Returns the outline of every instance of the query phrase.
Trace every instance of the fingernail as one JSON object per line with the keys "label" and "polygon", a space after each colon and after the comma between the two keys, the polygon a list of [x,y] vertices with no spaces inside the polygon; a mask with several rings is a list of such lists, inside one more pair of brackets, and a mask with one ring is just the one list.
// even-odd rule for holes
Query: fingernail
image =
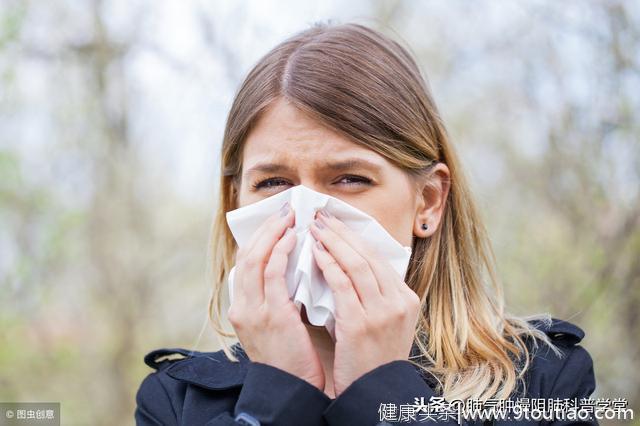
{"label": "fingernail", "polygon": [[323,229],[324,227],[324,226],[320,221],[319,219],[315,219],[314,221],[315,227],[316,225],[319,229]]}
{"label": "fingernail", "polygon": [[331,213],[330,213],[326,210],[323,208],[319,210],[320,214],[328,218],[329,217],[331,217]]}
{"label": "fingernail", "polygon": [[318,249],[324,251],[324,248],[321,242],[317,240],[315,244]]}
{"label": "fingernail", "polygon": [[284,203],[280,210],[280,216],[286,216],[289,211],[289,203],[288,201]]}

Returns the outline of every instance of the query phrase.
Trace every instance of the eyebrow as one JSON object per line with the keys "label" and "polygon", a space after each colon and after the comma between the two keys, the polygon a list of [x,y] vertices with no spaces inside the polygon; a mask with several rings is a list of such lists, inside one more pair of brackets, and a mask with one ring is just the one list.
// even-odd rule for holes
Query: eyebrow
{"label": "eyebrow", "polygon": [[[342,171],[357,168],[364,168],[369,169],[375,172],[380,172],[382,167],[377,163],[367,160],[359,158],[350,158],[348,159],[332,162],[326,162],[320,165],[321,168],[325,168],[332,171]],[[293,171],[293,169],[286,165],[277,163],[266,162],[264,163],[258,163],[247,170],[247,174],[250,174],[258,172],[268,173],[287,172]]]}

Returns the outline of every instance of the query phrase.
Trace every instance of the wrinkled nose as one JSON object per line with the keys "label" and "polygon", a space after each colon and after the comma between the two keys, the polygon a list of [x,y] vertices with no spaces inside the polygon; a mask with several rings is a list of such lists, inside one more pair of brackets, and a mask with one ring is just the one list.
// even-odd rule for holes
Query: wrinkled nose
{"label": "wrinkled nose", "polygon": [[317,192],[324,193],[319,184],[315,183],[311,180],[307,180],[302,180],[299,185],[302,185]]}

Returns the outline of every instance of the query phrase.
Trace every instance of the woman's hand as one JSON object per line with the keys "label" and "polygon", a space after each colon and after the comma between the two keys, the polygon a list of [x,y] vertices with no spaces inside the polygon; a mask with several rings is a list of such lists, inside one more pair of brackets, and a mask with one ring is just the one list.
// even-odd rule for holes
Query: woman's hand
{"label": "woman's hand", "polygon": [[405,360],[409,357],[420,310],[420,299],[404,282],[397,272],[356,234],[335,216],[325,216],[319,213],[310,229],[316,240],[313,250],[316,261],[332,291],[336,305],[336,317],[335,332],[336,338],[333,371],[335,393],[336,398],[354,381],[372,369],[395,360]]}
{"label": "woman's hand", "polygon": [[286,271],[289,252],[296,246],[296,233],[291,229],[296,221],[288,202],[280,212],[269,217],[254,234],[248,244],[238,251],[236,258],[236,267],[233,302],[228,311],[228,318],[250,360],[274,366],[309,382],[320,390],[324,390],[325,378],[321,362],[295,304],[290,300],[284,276]]}

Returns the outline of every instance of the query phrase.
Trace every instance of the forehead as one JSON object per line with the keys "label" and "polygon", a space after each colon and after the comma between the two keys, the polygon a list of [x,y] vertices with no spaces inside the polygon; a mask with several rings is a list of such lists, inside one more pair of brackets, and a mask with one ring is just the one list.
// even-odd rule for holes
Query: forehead
{"label": "forehead", "polygon": [[279,100],[265,111],[248,136],[243,151],[243,169],[247,170],[256,164],[267,161],[278,162],[294,165],[303,164],[307,167],[317,162],[325,163],[334,160],[338,161],[347,157],[351,158],[355,157],[375,162],[381,165],[386,163],[384,157],[369,149],[353,142],[346,137],[326,127],[295,107],[283,100]]}

